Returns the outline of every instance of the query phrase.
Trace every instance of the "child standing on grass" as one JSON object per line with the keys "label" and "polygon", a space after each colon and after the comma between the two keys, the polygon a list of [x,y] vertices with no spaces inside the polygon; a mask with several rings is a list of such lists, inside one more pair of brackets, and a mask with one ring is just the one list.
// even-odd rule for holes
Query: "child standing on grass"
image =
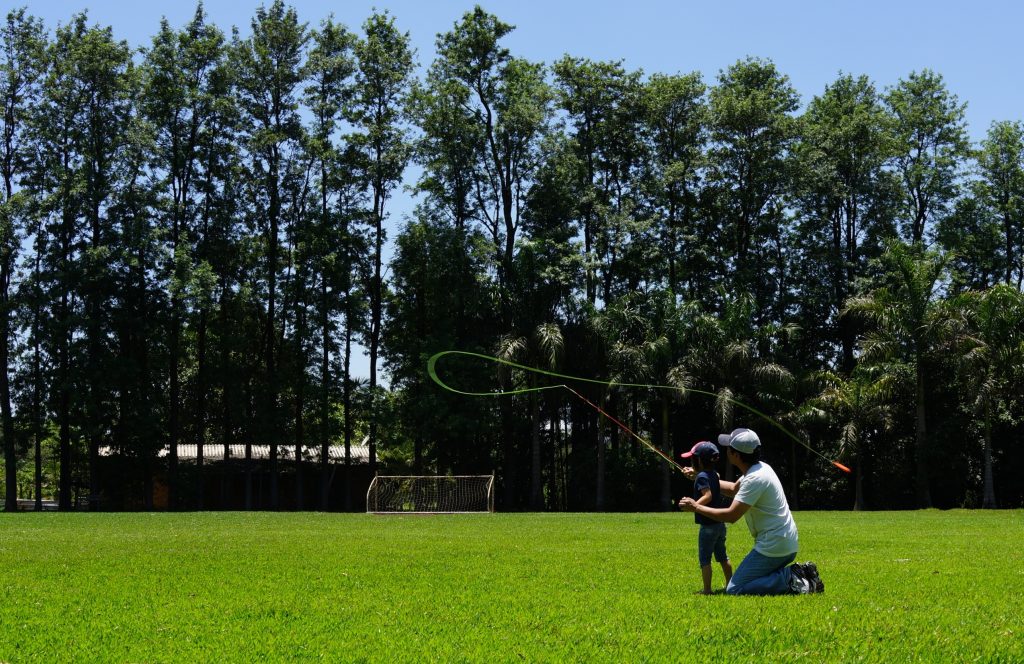
{"label": "child standing on grass", "polygon": [[[719,457],[719,450],[712,442],[700,441],[693,446],[690,451],[682,454],[681,458],[694,461],[694,493],[693,498],[698,504],[716,508],[725,507],[726,503],[721,491],[719,477],[715,467]],[[721,565],[727,587],[733,572],[726,550],[726,524],[695,513],[695,522],[700,525],[698,540],[698,555],[703,581],[703,594],[711,594],[712,570],[711,566],[712,556]]]}

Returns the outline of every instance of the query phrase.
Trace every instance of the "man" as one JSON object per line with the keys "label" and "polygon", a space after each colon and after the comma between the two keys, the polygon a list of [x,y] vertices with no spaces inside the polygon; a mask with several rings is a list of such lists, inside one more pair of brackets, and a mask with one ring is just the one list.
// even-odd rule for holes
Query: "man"
{"label": "man", "polygon": [[[725,523],[733,523],[743,516],[754,539],[754,547],[736,569],[726,589],[727,594],[776,595],[780,594],[822,592],[824,587],[814,563],[790,564],[795,559],[798,549],[798,533],[780,481],[772,468],[760,460],[761,446],[757,434],[751,430],[743,428],[719,436],[719,444],[727,450],[727,461],[739,469],[741,476],[736,482],[720,481],[721,493],[735,497],[729,507],[715,508],[697,504],[692,498],[683,498],[679,504],[680,508]],[[692,469],[686,469],[687,477],[694,475]]]}

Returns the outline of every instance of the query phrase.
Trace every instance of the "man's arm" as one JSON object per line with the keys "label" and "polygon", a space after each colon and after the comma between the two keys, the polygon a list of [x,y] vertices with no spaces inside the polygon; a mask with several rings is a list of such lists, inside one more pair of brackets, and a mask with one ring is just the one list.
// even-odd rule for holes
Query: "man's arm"
{"label": "man's arm", "polygon": [[739,479],[734,482],[719,480],[719,483],[722,494],[730,497],[735,496],[739,489],[741,481],[741,479]]}
{"label": "man's arm", "polygon": [[727,523],[734,523],[740,519],[749,510],[750,506],[744,503],[734,500],[728,508],[713,508],[697,502],[690,498],[683,498],[680,502],[680,508],[686,512],[693,512],[720,522]]}

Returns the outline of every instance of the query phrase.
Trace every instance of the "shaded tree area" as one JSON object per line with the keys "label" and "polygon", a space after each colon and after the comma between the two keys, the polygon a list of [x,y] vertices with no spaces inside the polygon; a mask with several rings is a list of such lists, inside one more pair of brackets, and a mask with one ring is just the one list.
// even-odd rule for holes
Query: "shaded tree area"
{"label": "shaded tree area", "polygon": [[[726,66],[711,80],[699,73],[653,74],[568,55],[548,65],[517,56],[506,45],[515,27],[477,6],[437,37],[434,59],[419,64],[397,17],[375,12],[353,30],[329,18],[313,26],[280,0],[257,10],[247,35],[212,26],[200,5],[186,26],[163,24],[139,53],[81,12],[51,33],[25,9],[10,11],[2,27],[0,187],[0,412],[6,509],[21,499],[56,500],[60,508],[217,509],[238,489],[247,509],[357,509],[353,448],[365,440],[371,473],[496,474],[499,510],[658,510],[688,490],[682,476],[583,401],[562,388],[474,399],[442,390],[426,374],[427,359],[454,348],[609,384],[583,383],[450,355],[437,366],[448,384],[472,393],[568,385],[669,455],[737,426],[756,428],[793,504],[803,508],[1020,507],[1024,485],[1013,470],[1024,450],[1024,133],[1019,119],[994,122],[977,146],[969,143],[963,104],[935,71],[912,72],[885,89],[863,75],[841,73],[818,94],[798,91],[772,61],[751,57]],[[847,477],[755,412],[764,413],[817,452],[854,468]],[[371,358],[368,381],[353,375],[353,354],[363,347]],[[246,470],[235,488],[215,470],[229,461]],[[266,482],[255,470],[254,445],[269,448]],[[339,473],[326,462],[332,445],[345,449]],[[401,220],[391,211],[409,194],[416,206]],[[194,464],[180,462],[184,445],[195,446]],[[334,486],[344,486],[344,504],[330,503]]]}

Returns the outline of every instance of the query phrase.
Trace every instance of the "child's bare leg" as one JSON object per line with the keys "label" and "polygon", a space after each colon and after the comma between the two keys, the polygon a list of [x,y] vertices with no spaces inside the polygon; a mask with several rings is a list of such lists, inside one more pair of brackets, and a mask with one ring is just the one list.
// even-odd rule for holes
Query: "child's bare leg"
{"label": "child's bare leg", "polygon": [[726,560],[720,563],[725,577],[725,585],[728,586],[730,580],[733,574],[733,570],[730,562],[727,558]]}
{"label": "child's bare leg", "polygon": [[703,582],[704,589],[703,590],[704,594],[711,594],[712,567],[710,563],[709,564],[701,567]]}

